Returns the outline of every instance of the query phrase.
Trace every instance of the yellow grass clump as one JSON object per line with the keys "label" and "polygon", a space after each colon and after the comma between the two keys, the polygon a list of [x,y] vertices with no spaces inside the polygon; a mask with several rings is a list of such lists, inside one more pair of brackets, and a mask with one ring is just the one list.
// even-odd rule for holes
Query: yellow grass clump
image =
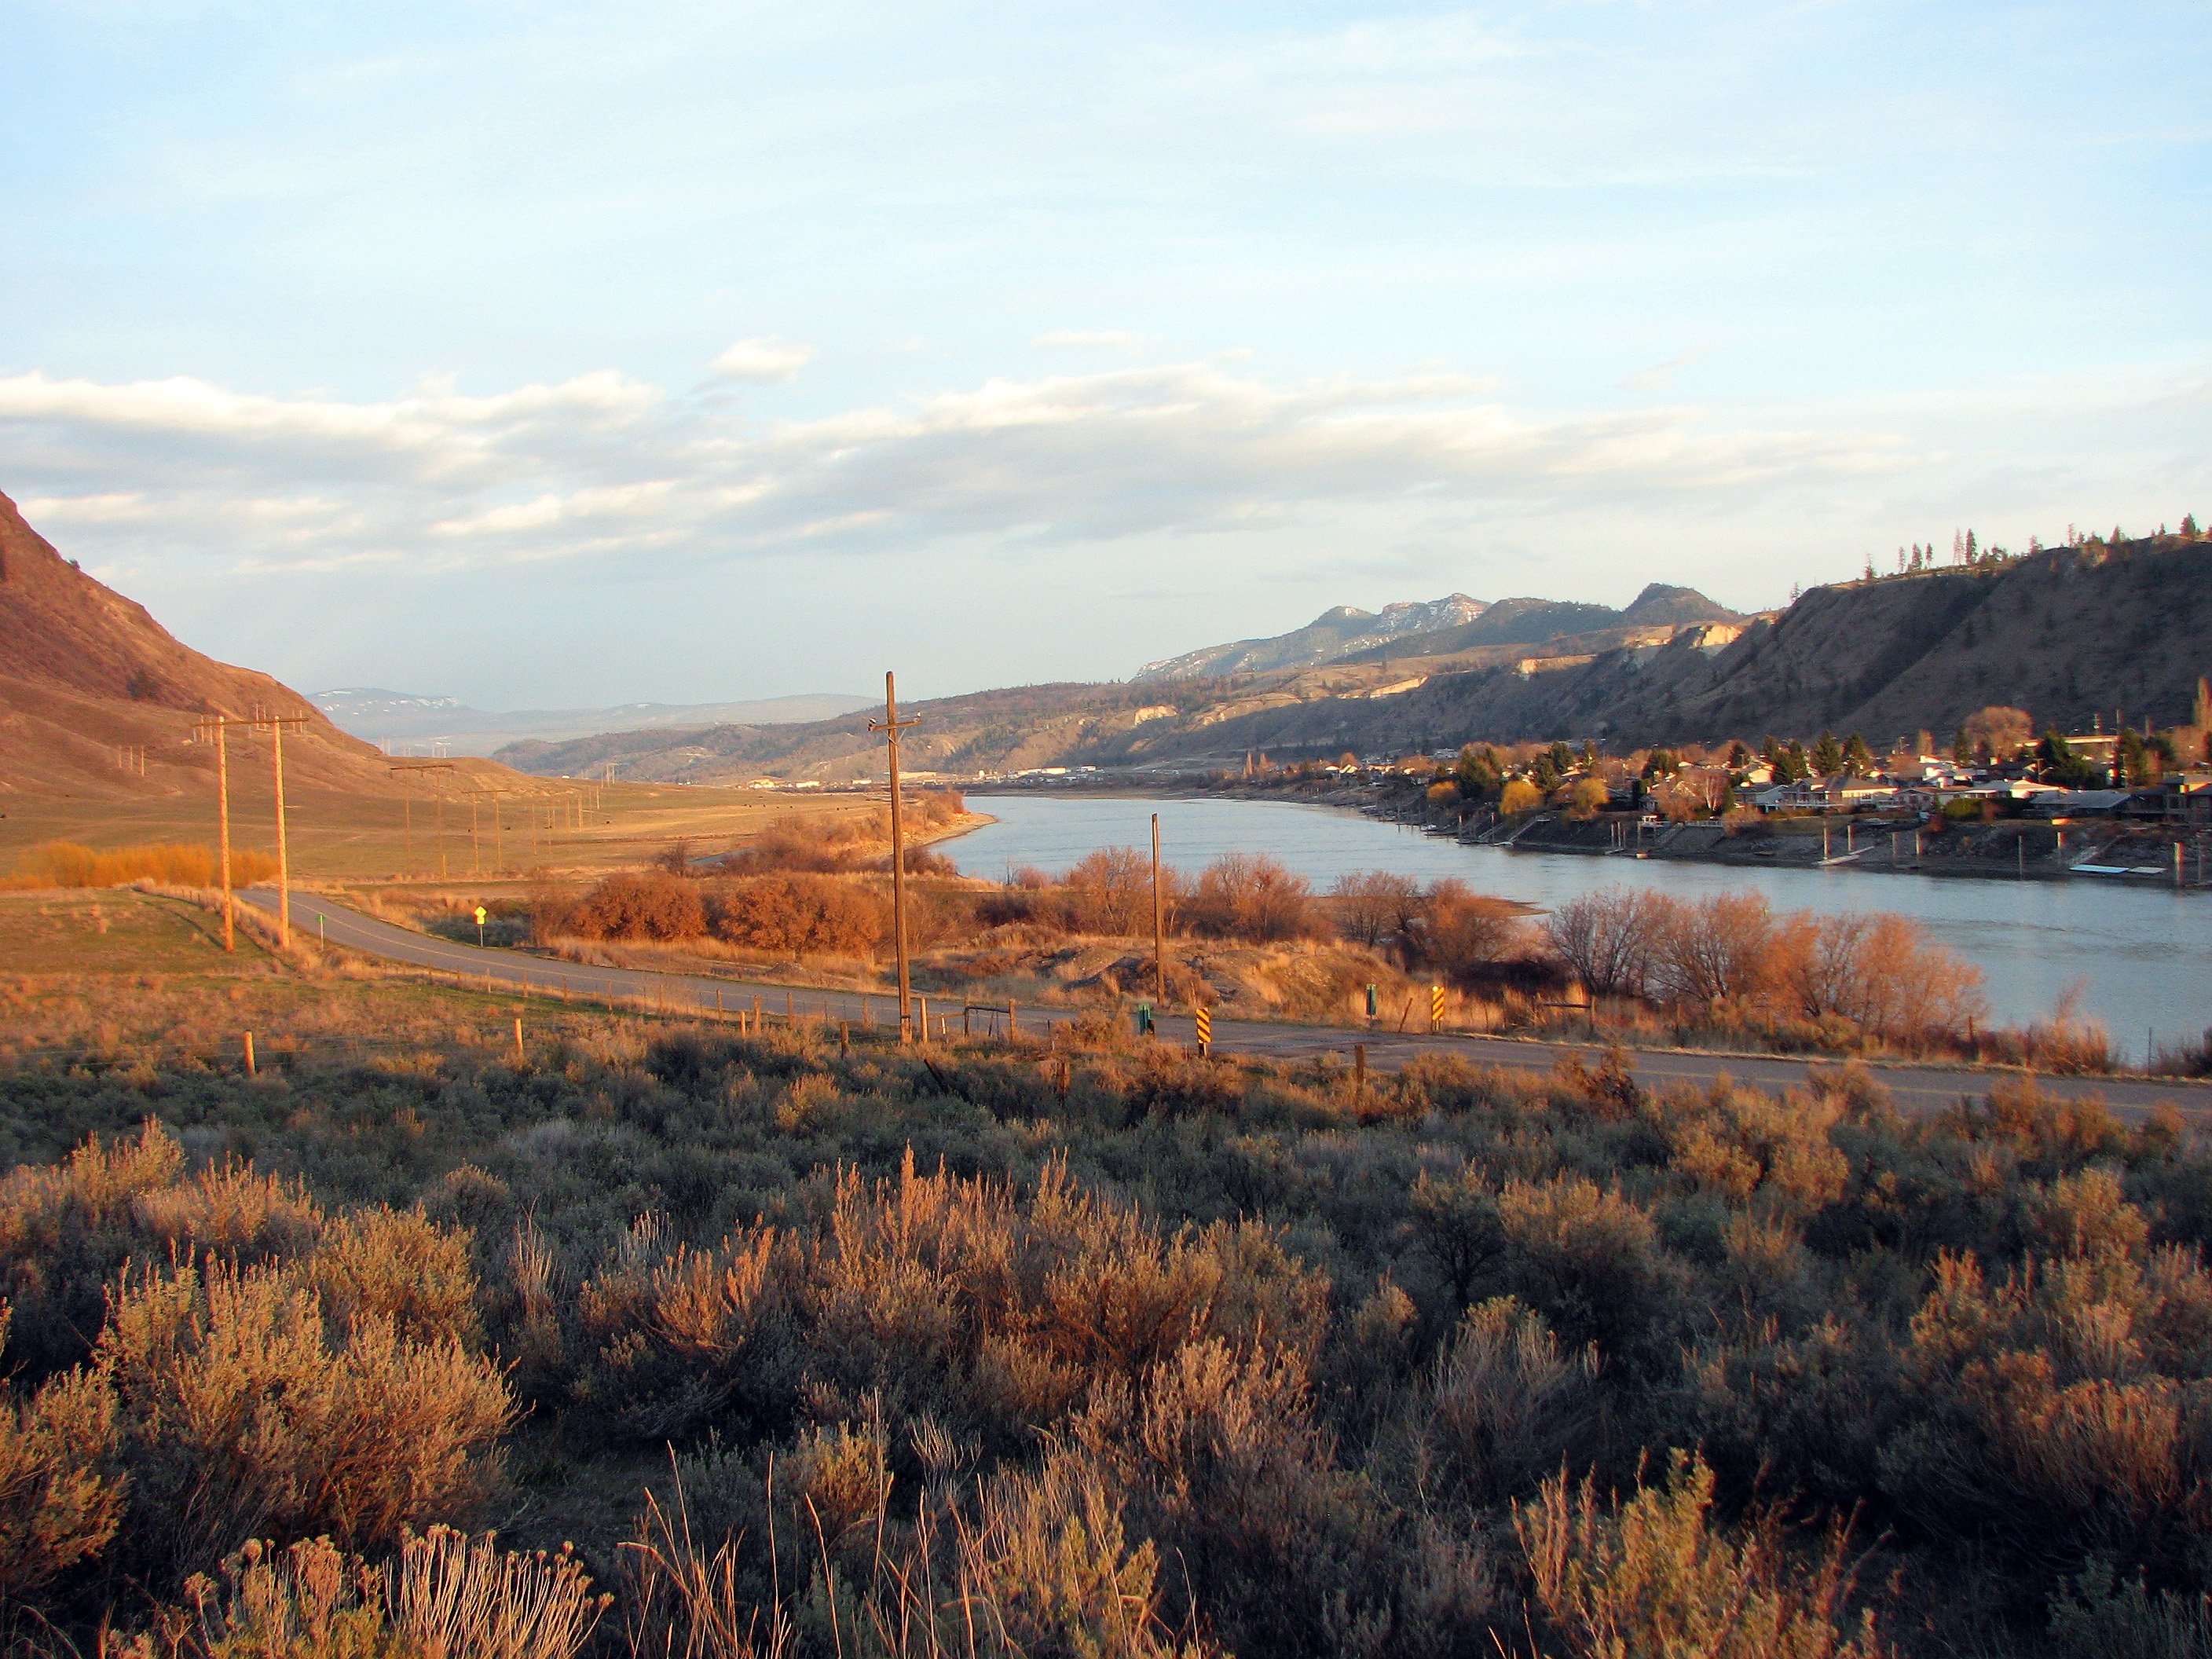
{"label": "yellow grass clump", "polygon": [[[150,843],[101,852],[76,842],[54,840],[32,849],[22,857],[14,875],[0,878],[0,888],[23,890],[43,888],[84,889],[123,886],[137,881],[153,881],[177,886],[206,888],[218,884],[216,851],[202,844]],[[230,856],[230,877],[233,886],[249,885],[272,878],[277,872],[275,860],[256,850],[234,848]]]}

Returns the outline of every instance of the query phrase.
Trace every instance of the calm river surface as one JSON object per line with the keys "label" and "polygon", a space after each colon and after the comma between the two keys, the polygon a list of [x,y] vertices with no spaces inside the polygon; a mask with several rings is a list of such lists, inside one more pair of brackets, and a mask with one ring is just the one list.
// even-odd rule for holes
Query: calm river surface
{"label": "calm river surface", "polygon": [[1741,869],[1700,864],[1471,848],[1340,810],[1277,801],[1026,795],[969,797],[998,821],[940,846],[967,875],[997,879],[1024,864],[1058,872],[1098,847],[1149,848],[1151,813],[1161,814],[1164,860],[1189,873],[1229,851],[1267,854],[1324,889],[1346,872],[1381,868],[1424,879],[1457,876],[1477,890],[1549,908],[1612,884],[1637,884],[1691,898],[1728,889],[1757,889],[1778,909],[1889,910],[1908,915],[1983,970],[1992,1013],[2000,1024],[2021,1024],[2048,1013],[2069,986],[2081,985],[2084,1012],[2103,1021],[2123,1051],[2139,1059],[2154,1027],[2164,1043],[2212,1026],[2212,893],[2100,885],[2093,879],[2025,883],[1832,871]]}

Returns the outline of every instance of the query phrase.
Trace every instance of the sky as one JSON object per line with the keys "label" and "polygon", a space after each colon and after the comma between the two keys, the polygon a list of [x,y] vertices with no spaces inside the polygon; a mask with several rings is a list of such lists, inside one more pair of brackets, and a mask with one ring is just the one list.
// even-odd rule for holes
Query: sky
{"label": "sky", "polygon": [[2212,9],[2188,4],[1561,3],[1463,9],[1255,3],[656,5],[0,3],[10,88],[0,110],[0,486],[53,543],[203,649],[312,690],[375,685],[507,708],[871,690],[890,668],[911,696],[1054,678],[1114,678],[1195,646],[1294,628],[1333,605],[1526,594],[1621,605],[1658,580],[1754,610],[1972,526],[1986,545],[2212,513]]}

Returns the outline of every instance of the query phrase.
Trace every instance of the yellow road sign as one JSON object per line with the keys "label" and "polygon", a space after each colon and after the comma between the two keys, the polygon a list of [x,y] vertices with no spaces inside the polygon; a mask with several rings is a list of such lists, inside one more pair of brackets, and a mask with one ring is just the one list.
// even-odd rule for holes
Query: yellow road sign
{"label": "yellow road sign", "polygon": [[1210,1047],[1212,1037],[1212,1025],[1210,1012],[1203,1007],[1197,1009],[1194,1016],[1196,1040],[1201,1049]]}
{"label": "yellow road sign", "polygon": [[478,926],[482,927],[487,921],[488,914],[486,908],[480,904],[475,908],[475,920]]}
{"label": "yellow road sign", "polygon": [[1445,1009],[1445,988],[1440,984],[1435,984],[1431,988],[1431,1017],[1432,1028],[1442,1022]]}

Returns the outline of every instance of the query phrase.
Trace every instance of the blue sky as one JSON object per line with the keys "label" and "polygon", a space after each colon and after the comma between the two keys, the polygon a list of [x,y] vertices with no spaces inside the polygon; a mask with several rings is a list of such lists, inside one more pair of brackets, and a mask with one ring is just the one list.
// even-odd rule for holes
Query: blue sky
{"label": "blue sky", "polygon": [[258,6],[0,3],[11,92],[0,105],[0,484],[54,542],[202,647],[311,689],[373,684],[509,707],[868,689],[886,665],[916,695],[1041,678],[1111,677],[1202,642],[1295,626],[1325,607],[1465,592],[1626,602],[1648,580],[1686,581],[1747,609],[1969,525],[1999,544],[2212,513],[2212,14],[2195,5],[1577,4],[1466,9],[1279,6]]}

